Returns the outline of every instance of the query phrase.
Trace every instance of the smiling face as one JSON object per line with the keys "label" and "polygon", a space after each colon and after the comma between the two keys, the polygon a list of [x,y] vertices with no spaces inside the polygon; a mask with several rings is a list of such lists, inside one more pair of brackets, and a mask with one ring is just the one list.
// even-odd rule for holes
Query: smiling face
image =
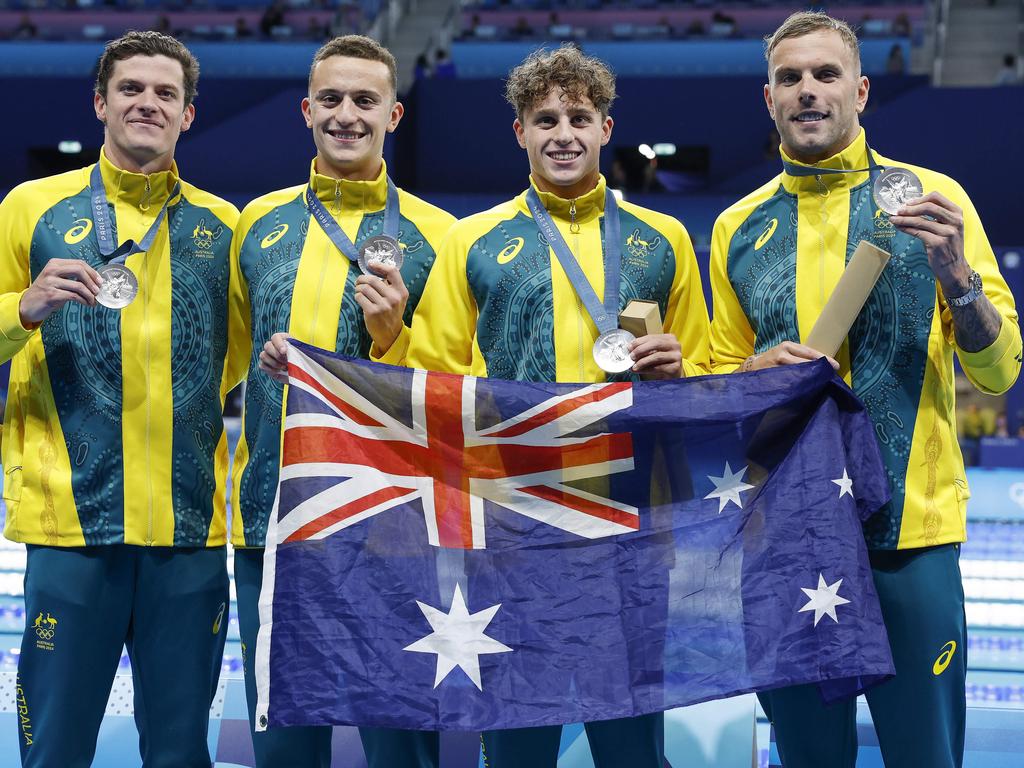
{"label": "smiling face", "polygon": [[567,102],[561,89],[553,89],[543,100],[525,111],[513,126],[521,147],[527,150],[531,173],[535,183],[540,190],[553,193],[565,199],[572,199],[585,194],[596,187],[599,175],[600,148],[610,141],[613,124],[611,117],[603,117],[587,96],[578,102]]}
{"label": "smiling face", "polygon": [[853,142],[860,130],[859,117],[867,102],[869,84],[867,78],[860,74],[859,60],[835,30],[820,30],[802,36],[782,39],[773,50],[769,64],[769,82],[764,88],[766,104],[780,134],[783,150],[793,159],[806,163],[817,163],[843,150]]}
{"label": "smiling face", "polygon": [[329,176],[354,180],[372,180],[380,171],[385,136],[396,128],[404,112],[403,106],[395,100],[389,68],[383,62],[340,55],[329,57],[317,63],[310,79],[310,94],[302,103],[302,110],[307,125],[312,131],[317,150],[316,164],[318,172]]}
{"label": "smiling face", "polygon": [[107,157],[115,166],[133,172],[148,173],[170,169],[179,134],[190,127],[195,113],[194,105],[185,106],[184,72],[180,62],[164,55],[137,55],[115,62],[104,94],[94,94],[94,105],[97,118],[104,123],[104,150]]}

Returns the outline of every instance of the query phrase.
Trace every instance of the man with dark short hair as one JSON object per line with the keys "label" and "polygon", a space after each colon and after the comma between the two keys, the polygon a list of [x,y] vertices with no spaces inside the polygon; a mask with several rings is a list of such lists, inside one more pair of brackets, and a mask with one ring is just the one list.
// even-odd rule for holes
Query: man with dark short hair
{"label": "man with dark short hair", "polygon": [[[753,371],[822,357],[804,343],[860,241],[867,240],[892,256],[831,365],[865,403],[875,425],[892,492],[892,501],[864,524],[871,565],[893,653],[896,676],[866,693],[887,768],[953,768],[962,765],[965,727],[966,626],[959,558],[969,492],[956,434],[953,355],[976,388],[988,393],[1005,392],[1017,378],[1021,364],[1021,337],[1014,303],[970,199],[956,182],[940,173],[888,160],[870,148],[858,120],[868,100],[869,82],[861,73],[857,39],[847,24],[821,13],[793,14],[767,41],[769,79],[763,94],[781,138],[783,173],[727,209],[716,222],[712,240],[711,277],[714,305],[711,342],[713,372]],[[854,768],[857,750],[855,701],[824,707],[813,685],[772,690],[758,696],[775,728],[779,753],[786,768]],[[850,493],[848,478],[835,483]]]}
{"label": "man with dark short hair", "polygon": [[173,157],[179,135],[192,125],[199,64],[179,41],[155,32],[132,32],[108,44],[100,60],[94,98],[96,116],[104,125],[104,143],[97,165],[19,185],[0,203],[0,360],[12,362],[3,444],[5,536],[27,545],[25,596],[27,622],[18,666],[19,739],[24,766],[82,766],[90,764],[122,648],[127,644],[134,682],[135,716],[144,766],[211,766],[207,743],[209,712],[218,680],[227,624],[228,589],[224,488],[227,466],[222,416],[224,392],[240,377],[225,368],[230,239],[238,210],[180,179]]}
{"label": "man with dark short hair", "polygon": [[[235,547],[235,575],[251,728],[257,726],[255,664],[266,530],[278,482],[283,386],[287,379],[287,339],[291,337],[351,356],[368,358],[372,336],[395,336],[410,319],[434,260],[435,249],[455,218],[391,183],[382,154],[385,135],[395,130],[405,110],[396,95],[396,63],[390,52],[368,37],[348,35],[330,41],[316,53],[309,76],[309,94],[301,106],[317,150],[306,183],[270,193],[251,202],[242,212],[232,249],[237,291],[232,296],[233,312],[250,330],[241,346],[233,347],[232,360],[242,357],[249,370],[241,439],[235,460],[232,541]],[[331,727],[256,728],[253,737],[257,768],[331,765]],[[359,729],[370,768],[436,766],[438,759],[438,733],[376,728]],[[401,251],[401,266],[373,260],[392,247]]]}

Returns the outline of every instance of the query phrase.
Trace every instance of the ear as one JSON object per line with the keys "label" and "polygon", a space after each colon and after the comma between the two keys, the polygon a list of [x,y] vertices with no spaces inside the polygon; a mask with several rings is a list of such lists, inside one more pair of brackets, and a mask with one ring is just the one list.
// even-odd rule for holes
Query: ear
{"label": "ear", "polygon": [[604,119],[602,126],[602,133],[601,146],[605,146],[609,143],[612,133],[614,122],[612,118],[609,116]]}
{"label": "ear", "polygon": [[184,111],[181,127],[182,132],[188,131],[195,117],[195,106],[193,102],[187,106]]}
{"label": "ear", "polygon": [[105,125],[106,123],[106,104],[104,96],[97,92],[94,95],[94,109],[98,120]]}
{"label": "ear", "polygon": [[518,143],[521,148],[526,149],[525,129],[519,118],[516,118],[513,123],[513,128],[517,138]]}
{"label": "ear", "polygon": [[396,129],[404,113],[404,105],[400,102],[396,101],[392,108],[390,120],[386,130],[390,133]]}
{"label": "ear", "polygon": [[312,128],[311,103],[309,97],[302,98],[301,109],[307,128]]}
{"label": "ear", "polygon": [[772,96],[770,83],[766,83],[764,86],[764,96],[767,108],[770,116],[773,121],[775,120],[775,110]]}
{"label": "ear", "polygon": [[863,113],[867,103],[868,99],[870,84],[868,79],[865,75],[861,75],[858,83],[856,109],[858,115]]}

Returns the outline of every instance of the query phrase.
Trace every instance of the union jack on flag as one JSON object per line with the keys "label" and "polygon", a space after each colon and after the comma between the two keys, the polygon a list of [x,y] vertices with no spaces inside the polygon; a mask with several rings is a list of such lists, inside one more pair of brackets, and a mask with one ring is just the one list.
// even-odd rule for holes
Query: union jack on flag
{"label": "union jack on flag", "polygon": [[[638,508],[571,485],[578,481],[630,471],[635,467],[631,434],[595,430],[595,425],[632,405],[632,387],[627,383],[581,385],[534,403],[525,400],[513,413],[500,413],[493,398],[479,390],[477,378],[418,370],[391,372],[407,383],[399,390],[404,403],[381,402],[380,388],[371,373],[345,382],[308,355],[299,353],[289,360],[291,396],[284,426],[277,538],[284,543],[323,538],[415,499],[421,502],[430,545],[452,548],[485,549],[484,502],[489,501],[527,517],[591,540],[638,530]],[[299,486],[308,492],[284,493]]]}

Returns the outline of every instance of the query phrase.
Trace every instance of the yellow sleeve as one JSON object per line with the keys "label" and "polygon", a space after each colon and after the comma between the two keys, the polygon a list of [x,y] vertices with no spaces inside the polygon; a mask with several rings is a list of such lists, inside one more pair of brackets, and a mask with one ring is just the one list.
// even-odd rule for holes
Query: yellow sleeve
{"label": "yellow sleeve", "polygon": [[737,370],[744,360],[754,352],[755,335],[745,314],[728,276],[728,249],[733,230],[725,225],[721,217],[716,222],[713,230],[710,263],[710,275],[713,305],[710,329],[710,345],[711,367],[713,373],[729,373]]}
{"label": "yellow sleeve", "polygon": [[708,343],[709,325],[706,303],[704,298],[700,274],[691,240],[685,229],[680,224],[679,231],[672,243],[676,258],[675,274],[667,304],[665,323],[665,331],[674,334],[679,341],[682,352],[682,376],[687,377],[710,374],[709,347]]}
{"label": "yellow sleeve", "polygon": [[470,290],[466,273],[467,255],[471,244],[460,233],[460,228],[457,224],[448,233],[442,242],[412,321],[405,364],[411,367],[470,375],[478,311]]}
{"label": "yellow sleeve", "polygon": [[23,188],[16,188],[0,204],[0,276],[0,363],[9,361],[25,344],[35,329],[25,327],[21,321],[19,308],[21,297],[31,284],[29,253],[32,236],[33,221]]}
{"label": "yellow sleeve", "polygon": [[967,195],[957,186],[958,195],[954,199],[962,206],[964,219],[964,250],[967,261],[981,276],[985,295],[995,307],[1002,318],[1002,324],[996,340],[986,348],[975,352],[963,351],[956,343],[951,311],[940,293],[941,316],[943,332],[948,343],[953,345],[967,378],[981,391],[993,394],[1002,393],[1012,386],[1021,372],[1022,338],[1013,296],[999,271],[998,264],[977,212]]}

